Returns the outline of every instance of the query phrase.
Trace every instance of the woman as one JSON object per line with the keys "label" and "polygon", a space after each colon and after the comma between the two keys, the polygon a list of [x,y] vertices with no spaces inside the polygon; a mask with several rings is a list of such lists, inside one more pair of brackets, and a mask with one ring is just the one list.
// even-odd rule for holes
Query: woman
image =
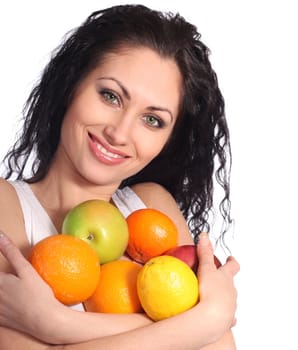
{"label": "woman", "polygon": [[[0,184],[0,229],[10,236],[11,240],[1,235],[0,248],[6,259],[0,261],[2,271],[9,271],[10,264],[15,274],[0,274],[0,342],[7,349],[47,349],[51,347],[70,349],[119,349],[149,348],[160,349],[234,349],[235,345],[231,333],[236,305],[236,293],[232,280],[238,269],[238,263],[231,257],[218,271],[213,262],[212,246],[204,233],[198,245],[198,254],[201,261],[198,273],[200,280],[200,303],[187,312],[155,324],[142,314],[122,315],[94,314],[77,311],[59,304],[49,289],[22,256],[16,246],[26,255],[31,246],[44,236],[58,233],[66,213],[74,206],[87,199],[98,198],[118,204],[118,197],[123,197],[127,208],[143,205],[161,210],[173,219],[179,230],[179,244],[197,242],[199,233],[209,229],[208,217],[212,208],[213,172],[226,193],[221,205],[224,222],[229,225],[229,137],[224,112],[224,102],[208,57],[209,51],[202,43],[195,27],[178,15],[163,14],[141,6],[128,5],[115,7],[94,13],[58,48],[25,105],[23,134],[6,157],[8,172]],[[215,169],[216,157],[220,165]],[[11,181],[15,173],[18,181]]]}

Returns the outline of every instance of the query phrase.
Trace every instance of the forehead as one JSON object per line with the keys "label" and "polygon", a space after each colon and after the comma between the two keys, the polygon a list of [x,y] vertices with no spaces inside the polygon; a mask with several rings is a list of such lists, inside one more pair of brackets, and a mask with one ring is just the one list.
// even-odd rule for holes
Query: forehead
{"label": "forehead", "polygon": [[[106,54],[101,61],[97,68],[98,71],[111,71],[126,77],[131,76],[139,76],[140,80],[147,79],[152,76],[159,81],[164,81],[163,76],[165,76],[173,82],[180,84],[182,79],[180,71],[174,59],[160,56],[157,52],[149,48],[143,47],[130,48],[128,47],[123,47],[115,51]],[[137,73],[143,73],[140,75]],[[152,78],[148,80],[154,80]]]}

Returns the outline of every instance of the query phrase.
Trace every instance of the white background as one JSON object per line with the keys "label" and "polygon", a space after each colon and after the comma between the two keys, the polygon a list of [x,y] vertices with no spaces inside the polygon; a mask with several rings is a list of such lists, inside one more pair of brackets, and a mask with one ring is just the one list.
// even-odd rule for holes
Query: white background
{"label": "white background", "polygon": [[[140,2],[154,8],[179,12],[187,19],[196,24],[204,42],[212,49],[211,59],[226,101],[226,109],[230,127],[233,153],[232,190],[232,208],[235,221],[235,238],[231,243],[234,254],[241,263],[241,271],[236,280],[239,293],[238,322],[234,332],[239,350],[264,349],[298,349],[297,333],[297,271],[295,237],[298,233],[297,226],[297,150],[297,97],[298,69],[297,39],[298,33],[297,12],[294,8],[294,1],[221,1],[161,1],[149,0]],[[23,1],[0,2],[0,99],[1,103],[0,152],[1,159],[13,141],[20,112],[31,87],[48,58],[49,52],[58,45],[64,33],[78,25],[94,10],[118,3],[113,1],[51,1],[45,2],[29,0]]]}

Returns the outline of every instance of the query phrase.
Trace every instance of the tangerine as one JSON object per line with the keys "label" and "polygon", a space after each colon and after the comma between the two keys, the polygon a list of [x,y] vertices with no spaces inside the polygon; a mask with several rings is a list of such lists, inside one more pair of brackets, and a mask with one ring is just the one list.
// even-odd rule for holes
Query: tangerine
{"label": "tangerine", "polygon": [[126,251],[129,256],[134,260],[138,262],[143,263],[156,256],[162,255],[166,251],[177,246],[178,242],[178,231],[176,226],[170,218],[159,210],[146,208],[144,209],[140,209],[133,212],[126,218],[129,232],[129,236],[128,245]]}
{"label": "tangerine", "polygon": [[199,299],[199,287],[198,278],[189,266],[184,262],[176,257],[164,255],[150,259],[143,267],[138,275],[137,284],[137,289],[141,304],[145,312],[152,320],[157,321],[176,315],[189,309],[195,305]]}
{"label": "tangerine", "polygon": [[100,272],[100,263],[97,255],[95,251],[89,244],[78,238],[64,234],[59,234],[47,237],[34,245],[30,253],[29,260],[39,274],[52,289],[57,299],[64,304],[69,305],[76,304],[82,302],[91,296],[95,290],[99,280]]}
{"label": "tangerine", "polygon": [[117,260],[101,265],[101,273],[99,283],[93,295],[89,299],[84,302],[85,309],[92,312],[111,313],[133,313],[142,312],[142,309],[138,295],[136,286],[137,276],[142,267],[142,266],[134,262],[126,260]]}

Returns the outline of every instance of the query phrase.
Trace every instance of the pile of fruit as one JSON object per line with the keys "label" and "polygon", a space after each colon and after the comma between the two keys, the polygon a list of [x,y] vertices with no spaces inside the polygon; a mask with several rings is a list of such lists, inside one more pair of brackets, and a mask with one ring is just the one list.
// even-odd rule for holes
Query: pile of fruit
{"label": "pile of fruit", "polygon": [[169,217],[159,211],[152,209],[141,209],[132,213],[125,219],[121,213],[114,205],[102,200],[90,200],[80,204],[72,209],[66,216],[63,222],[61,234],[48,237],[39,242],[32,248],[29,260],[40,275],[51,287],[57,299],[67,305],[82,303],[87,311],[109,313],[126,313],[145,312],[151,319],[156,321],[173,316],[194,306],[199,301],[199,284],[196,272],[198,262],[195,246],[187,245],[178,247],[178,234],[176,226]]}

